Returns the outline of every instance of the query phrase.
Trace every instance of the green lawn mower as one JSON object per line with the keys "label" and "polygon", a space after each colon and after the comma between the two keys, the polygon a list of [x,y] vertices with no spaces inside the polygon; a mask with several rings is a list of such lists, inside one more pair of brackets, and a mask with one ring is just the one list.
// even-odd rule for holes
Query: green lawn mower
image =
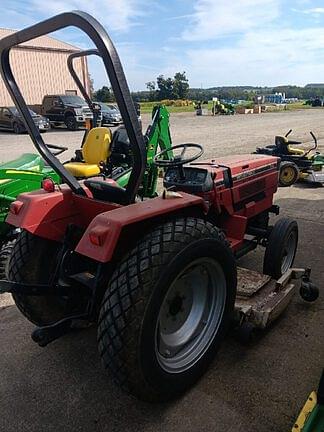
{"label": "green lawn mower", "polygon": [[[10,205],[20,193],[32,191],[40,188],[43,180],[48,177],[52,178],[55,183],[59,183],[59,177],[50,167],[45,166],[44,162],[40,156],[36,154],[32,154],[26,153],[17,159],[0,165],[0,249],[0,277],[4,277],[5,268],[5,264],[12,248],[13,243],[17,235],[17,230],[5,222],[9,209]],[[56,146],[51,146],[56,151],[55,155],[63,151]]]}
{"label": "green lawn mower", "polygon": [[298,417],[292,428],[292,432],[324,432],[324,370],[323,370],[319,385],[317,391],[312,391],[309,396]]}
{"label": "green lawn mower", "polygon": [[316,137],[312,131],[310,133],[314,141],[313,147],[306,149],[295,147],[303,144],[300,141],[292,140],[288,138],[292,131],[290,129],[285,136],[275,136],[275,145],[270,145],[263,147],[257,147],[255,153],[276,156],[281,158],[279,177],[279,185],[283,187],[291,186],[299,180],[311,183],[320,183],[324,184],[324,155],[317,152],[318,142]]}

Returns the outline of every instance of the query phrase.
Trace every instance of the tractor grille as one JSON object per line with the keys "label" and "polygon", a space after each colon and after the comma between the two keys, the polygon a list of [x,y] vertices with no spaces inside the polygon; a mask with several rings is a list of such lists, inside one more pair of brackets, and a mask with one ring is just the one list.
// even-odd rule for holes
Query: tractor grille
{"label": "tractor grille", "polygon": [[239,193],[240,199],[244,199],[250,197],[259,193],[260,192],[264,191],[266,187],[266,184],[265,179],[260,179],[251,183],[240,187]]}

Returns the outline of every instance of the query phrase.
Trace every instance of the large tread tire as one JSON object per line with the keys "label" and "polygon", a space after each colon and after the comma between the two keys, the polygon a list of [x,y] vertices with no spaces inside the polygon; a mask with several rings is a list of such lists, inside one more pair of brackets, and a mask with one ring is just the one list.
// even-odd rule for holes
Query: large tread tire
{"label": "large tread tire", "polygon": [[296,254],[298,243],[298,226],[296,221],[287,217],[285,217],[278,220],[273,227],[270,234],[265,252],[263,266],[263,273],[269,275],[278,280],[283,275],[282,266],[283,260],[287,250],[290,236],[295,236],[295,246],[291,241],[291,248],[293,249],[289,260],[290,264],[289,267],[292,267]]}
{"label": "large tread tire", "polygon": [[[60,244],[34,235],[26,231],[22,231],[15,242],[8,266],[8,279],[15,282],[19,282],[43,284],[49,283],[55,268],[57,255],[61,246]],[[38,326],[48,325],[65,317],[67,304],[66,299],[52,296],[34,296],[17,294],[13,294],[13,298],[18,308],[27,319]]]}
{"label": "large tread tire", "polygon": [[15,241],[9,241],[2,245],[2,247],[0,253],[0,280],[4,280],[7,279],[8,271],[9,258],[10,258],[14,245]]}
{"label": "large tread tire", "polygon": [[[153,229],[124,257],[113,274],[102,302],[98,324],[98,348],[104,367],[108,369],[114,380],[125,390],[143,400],[152,402],[169,400],[178,396],[197,381],[212,361],[229,326],[234,306],[237,278],[235,258],[223,233],[213,225],[201,219],[187,217],[164,223]],[[208,347],[194,365],[190,365],[189,369],[176,373],[169,373],[162,368],[157,359],[155,344],[156,326],[161,305],[172,282],[186,266],[198,257],[210,257],[219,263],[224,275],[226,293],[223,313],[220,319],[220,324]]]}
{"label": "large tread tire", "polygon": [[279,174],[279,186],[284,187],[289,187],[296,183],[298,181],[299,177],[299,169],[297,165],[293,162],[287,161],[283,161],[280,163]]}

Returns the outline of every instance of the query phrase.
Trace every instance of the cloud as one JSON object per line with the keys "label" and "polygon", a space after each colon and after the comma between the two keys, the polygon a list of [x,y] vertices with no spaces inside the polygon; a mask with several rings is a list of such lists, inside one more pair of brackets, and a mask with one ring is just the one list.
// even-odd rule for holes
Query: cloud
{"label": "cloud", "polygon": [[324,12],[324,8],[318,7],[316,8],[306,9],[302,11],[303,13],[308,14],[315,14],[313,15],[323,14]]}
{"label": "cloud", "polygon": [[280,10],[280,0],[245,0],[240,2],[236,1],[220,0],[197,0],[194,7],[194,12],[189,24],[182,34],[183,40],[192,41],[210,40],[228,35],[242,33],[261,26],[265,26],[271,23],[279,16]]}
{"label": "cloud", "polygon": [[242,85],[246,84],[271,85],[285,84],[289,83],[302,84],[315,81],[320,75],[324,76],[324,55],[323,51],[324,41],[324,28],[314,28],[293,30],[294,29],[278,29],[268,32],[261,30],[247,32],[234,47],[191,49],[187,50],[189,76],[191,80],[191,85],[199,86],[202,82],[204,86],[225,85]]}
{"label": "cloud", "polygon": [[87,12],[96,18],[105,26],[110,30],[117,32],[127,32],[135,25],[139,24],[141,18],[147,14],[147,9],[142,6],[146,4],[146,0],[120,0],[116,1],[100,0],[69,0],[68,2],[61,0],[47,2],[45,7],[43,0],[30,0],[28,3],[28,11],[34,16],[38,16],[39,20],[70,10],[81,10]]}

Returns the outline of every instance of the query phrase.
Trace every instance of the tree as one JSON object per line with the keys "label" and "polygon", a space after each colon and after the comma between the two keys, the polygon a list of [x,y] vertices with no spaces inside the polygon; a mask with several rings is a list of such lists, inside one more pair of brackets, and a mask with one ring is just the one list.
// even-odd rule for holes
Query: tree
{"label": "tree", "polygon": [[189,83],[185,72],[179,73],[181,72],[177,72],[174,77],[173,84],[173,94],[175,99],[187,99],[189,91]]}
{"label": "tree", "polygon": [[156,85],[154,81],[150,81],[146,83],[146,88],[148,89],[149,93],[149,99],[150,101],[154,101],[156,96]]}
{"label": "tree", "polygon": [[173,87],[173,79],[171,78],[164,78],[164,76],[160,74],[157,78],[157,88],[158,86],[157,96],[159,100],[169,99],[173,99],[174,98]]}
{"label": "tree", "polygon": [[94,92],[93,97],[95,101],[102,102],[110,102],[114,101],[114,97],[112,91],[107,86],[103,86],[102,88]]}

